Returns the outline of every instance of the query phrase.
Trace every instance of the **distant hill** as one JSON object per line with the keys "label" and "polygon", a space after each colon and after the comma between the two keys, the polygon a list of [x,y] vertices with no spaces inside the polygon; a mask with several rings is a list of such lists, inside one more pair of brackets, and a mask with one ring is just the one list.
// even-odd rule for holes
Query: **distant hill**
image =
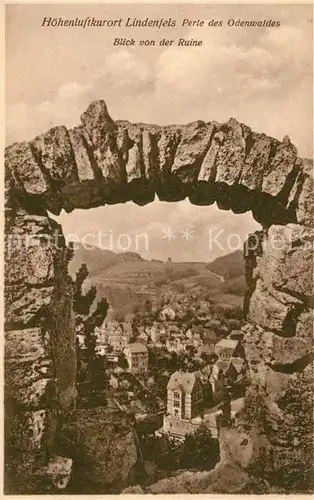
{"label": "distant hill", "polygon": [[107,269],[120,263],[127,262],[140,262],[145,260],[140,255],[134,252],[127,252],[118,254],[109,250],[104,250],[98,247],[91,249],[86,248],[81,244],[76,244],[76,248],[73,259],[71,261],[69,267],[69,271],[72,276],[75,273],[83,262],[87,265],[91,276],[94,276]]}
{"label": "distant hill", "polygon": [[135,305],[143,303],[146,299],[157,300],[160,292],[168,291],[175,294],[179,290],[184,290],[186,294],[193,295],[201,293],[209,295],[215,302],[241,304],[245,285],[243,255],[241,251],[237,251],[218,258],[211,263],[195,262],[164,262],[153,259],[149,261],[144,259],[138,254],[133,252],[118,253],[98,248],[89,250],[79,244],[69,267],[72,276],[82,263],[86,263],[90,273],[85,285],[88,286],[95,285],[98,291],[98,295],[107,297],[113,309],[121,310],[130,309]]}
{"label": "distant hill", "polygon": [[223,256],[216,259],[212,262],[207,265],[206,268],[224,277],[225,280],[234,279],[244,275],[245,270],[244,265],[244,260],[242,251],[238,250]]}

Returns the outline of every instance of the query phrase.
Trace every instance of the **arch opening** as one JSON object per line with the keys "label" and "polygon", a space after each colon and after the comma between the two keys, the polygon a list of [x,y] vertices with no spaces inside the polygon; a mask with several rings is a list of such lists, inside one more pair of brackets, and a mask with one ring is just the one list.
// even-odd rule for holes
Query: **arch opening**
{"label": "arch opening", "polygon": [[[232,333],[234,324],[240,326],[244,341],[245,357],[250,371],[251,391],[263,394],[270,417],[266,423],[277,419],[273,403],[277,391],[283,400],[302,376],[302,387],[308,388],[312,327],[311,307],[313,294],[311,266],[313,236],[311,232],[312,162],[298,159],[296,149],[286,136],[281,142],[261,134],[256,134],[232,118],[225,124],[199,121],[183,126],[159,126],[112,121],[103,101],[96,101],[82,116],[82,125],[71,130],[57,127],[27,143],[14,144],[6,149],[6,220],[9,243],[6,249],[9,255],[6,281],[7,351],[7,387],[15,387],[11,397],[16,398],[19,417],[30,431],[25,438],[17,433],[15,448],[38,449],[48,457],[55,438],[54,414],[55,408],[65,413],[74,409],[76,398],[76,358],[74,345],[72,309],[72,287],[67,275],[68,257],[63,234],[52,214],[64,216],[64,211],[75,217],[80,209],[103,210],[103,218],[122,203],[125,208],[124,220],[130,225],[130,200],[139,205],[139,210],[150,210],[156,196],[169,207],[172,203],[188,205],[189,211],[222,209],[226,219],[233,211],[238,218],[249,216],[249,211],[262,227],[248,238],[245,274],[247,289],[244,299],[245,317],[226,316],[226,303],[213,301],[213,296],[223,290],[223,297],[237,294],[226,293],[225,264],[217,272],[217,261],[206,261],[200,273],[190,272],[199,263],[196,250],[184,270],[185,275],[176,280],[176,263],[171,255],[150,263],[160,268],[156,273],[160,288],[171,289],[163,316],[170,323],[173,315],[172,298],[186,292],[186,286],[196,278],[196,285],[202,271],[207,272],[205,279],[216,290],[208,298],[212,309],[220,307],[216,318],[219,324],[212,322],[209,329],[215,333],[222,330],[219,315],[224,317],[228,334]],[[21,364],[38,368],[37,353],[44,370],[37,391],[37,380],[29,379],[36,387],[31,401],[11,367],[15,362],[17,346]],[[128,253],[132,253],[131,268],[147,259],[133,256],[131,235],[126,230],[115,238],[113,233],[113,248],[120,250],[119,256]],[[295,408],[289,408],[287,421],[283,415],[279,428],[287,435],[294,427],[286,422],[296,421]],[[302,448],[294,447],[294,437],[289,435],[288,451],[291,464]],[[51,247],[44,241],[44,235],[52,239],[57,236],[60,247]],[[142,298],[150,291],[143,282]],[[124,294],[116,310],[128,301]],[[151,304],[146,304],[147,311],[136,311],[151,314]],[[40,245],[34,245],[34,235],[39,236]],[[197,310],[198,317],[204,320],[204,311]],[[44,438],[38,431],[45,427]],[[130,292],[134,294],[135,286],[132,282]],[[255,440],[254,428],[249,439]],[[180,238],[180,252],[185,248]],[[160,267],[168,269],[162,276]],[[140,244],[148,240],[133,240]],[[249,417],[249,407],[243,413]],[[32,244],[24,244],[28,237]],[[234,451],[241,464],[241,456]],[[145,366],[145,353],[141,362]]]}

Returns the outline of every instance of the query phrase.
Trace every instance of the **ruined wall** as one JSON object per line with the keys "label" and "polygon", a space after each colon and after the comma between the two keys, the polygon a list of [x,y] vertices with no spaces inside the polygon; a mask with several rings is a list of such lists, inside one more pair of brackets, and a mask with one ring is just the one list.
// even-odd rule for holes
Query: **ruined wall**
{"label": "ruined wall", "polygon": [[6,317],[5,328],[5,405],[6,423],[5,427],[6,443],[6,490],[11,491],[12,484],[16,493],[31,493],[38,490],[54,487],[56,476],[69,473],[71,462],[66,460],[61,467],[57,466],[58,473],[52,468],[44,470],[47,463],[60,463],[60,458],[53,453],[53,443],[59,412],[71,410],[75,405],[76,389],[75,385],[76,369],[75,336],[73,327],[72,308],[72,288],[66,273],[67,252],[60,226],[46,216],[26,211],[16,203],[14,209],[8,214],[6,231],[5,306]]}
{"label": "ruined wall", "polygon": [[249,251],[246,263],[249,289],[247,300],[247,316],[248,322],[243,329],[245,354],[249,366],[250,386],[246,393],[245,408],[237,417],[232,429],[226,429],[221,436],[222,459],[237,463],[254,474],[276,484],[298,490],[313,487],[313,468],[313,395],[312,391],[314,350],[313,345],[313,232],[311,227],[290,223],[285,226],[272,225],[260,240],[260,246]]}
{"label": "ruined wall", "polygon": [[[88,208],[131,200],[140,205],[153,201],[156,193],[161,200],[178,201],[188,197],[193,204],[208,205],[217,202],[219,208],[239,213],[250,210],[264,228],[258,239],[251,237],[246,263],[248,289],[245,302],[248,324],[245,330],[245,350],[251,381],[246,408],[232,428],[222,434],[222,460],[235,462],[245,469],[258,468],[260,457],[271,456],[277,468],[284,464],[292,464],[303,453],[309,432],[308,424],[299,417],[298,404],[309,415],[312,350],[312,258],[313,224],[312,195],[313,183],[311,162],[299,159],[295,148],[286,136],[282,142],[251,130],[233,119],[224,124],[198,121],[184,126],[160,126],[112,121],[103,100],[91,104],[81,118],[82,124],[71,130],[61,127],[54,128],[31,141],[11,145],[5,151],[6,219],[6,322],[5,345],[6,353],[7,477],[23,491],[37,476],[34,471],[45,469],[49,457],[53,456],[59,420],[62,416],[75,408],[75,343],[71,307],[71,287],[66,274],[67,253],[60,227],[48,217],[47,210],[55,214],[77,208]],[[251,415],[254,407],[263,408],[263,415]],[[28,487],[30,492],[37,488],[37,484]]]}

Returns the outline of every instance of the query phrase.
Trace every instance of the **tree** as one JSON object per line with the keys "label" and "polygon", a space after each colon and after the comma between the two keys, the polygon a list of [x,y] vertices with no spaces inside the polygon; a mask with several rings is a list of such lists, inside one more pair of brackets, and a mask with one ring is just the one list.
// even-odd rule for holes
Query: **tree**
{"label": "tree", "polygon": [[105,371],[105,361],[96,355],[96,339],[95,328],[101,326],[107,314],[109,306],[107,299],[102,298],[96,302],[96,298],[97,292],[96,287],[93,286],[84,293],[83,290],[83,285],[89,274],[87,266],[83,263],[77,272],[73,285],[73,309],[75,316],[76,331],[83,335],[85,339],[85,350],[80,349],[77,345],[78,369],[78,379],[81,383],[86,397],[94,403],[98,403],[103,402],[103,396],[101,393],[106,385],[107,379]]}
{"label": "tree", "polygon": [[214,349],[214,347],[211,347],[205,351],[202,352],[201,357],[206,365],[210,364],[214,364],[217,361],[218,357],[215,352]]}
{"label": "tree", "polygon": [[119,367],[124,369],[128,368],[128,363],[125,355],[122,351],[119,355],[118,360],[118,365]]}
{"label": "tree", "polygon": [[148,349],[148,362],[150,369],[153,369],[157,367],[157,359],[159,352],[158,354],[158,350],[156,347],[152,347]]}
{"label": "tree", "polygon": [[145,460],[151,460],[154,456],[154,460],[158,467],[163,470],[176,470],[179,465],[182,446],[182,443],[178,442],[169,436],[165,434],[160,437],[152,435],[143,434],[140,438],[142,452]]}
{"label": "tree", "polygon": [[180,461],[180,466],[187,468],[194,468],[204,470],[211,470],[219,460],[219,441],[213,438],[209,429],[205,425],[201,425],[195,432],[194,434],[188,434],[185,439],[182,450]]}
{"label": "tree", "polygon": [[209,470],[213,469],[216,464],[219,460],[219,445],[218,440],[212,438],[210,431],[203,425],[193,434],[187,435],[183,443],[166,434],[159,437],[143,432],[140,435],[140,441],[143,454],[145,460],[154,460],[159,468],[165,470],[176,470],[183,467],[189,469]]}

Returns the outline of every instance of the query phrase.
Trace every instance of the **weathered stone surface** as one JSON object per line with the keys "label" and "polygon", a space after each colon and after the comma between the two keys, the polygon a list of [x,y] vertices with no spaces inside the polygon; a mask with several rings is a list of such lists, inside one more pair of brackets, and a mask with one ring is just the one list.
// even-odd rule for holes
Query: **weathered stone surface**
{"label": "weathered stone surface", "polygon": [[133,147],[129,150],[128,155],[128,159],[126,164],[126,168],[127,182],[129,183],[133,181],[133,180],[137,180],[141,179],[141,159],[140,150],[138,144],[135,143]]}
{"label": "weathered stone surface", "polygon": [[41,312],[45,311],[50,304],[53,291],[53,286],[37,288],[36,286],[32,288],[25,287],[25,294],[19,294],[18,299],[15,294],[11,295],[10,293],[12,289],[11,287],[5,288],[5,294],[9,294],[12,296],[7,297],[6,318],[6,327],[11,328],[15,327],[20,328],[36,325],[35,318],[40,317]]}
{"label": "weathered stone surface", "polygon": [[[302,391],[302,383],[304,388],[307,392],[309,390],[312,382],[311,382],[313,375],[313,363],[309,363],[306,367],[302,372],[287,373],[275,371],[271,369],[267,371],[265,379],[265,389],[269,397],[270,402],[278,402],[291,394],[291,388],[295,385],[299,384],[299,390]],[[294,410],[297,411],[297,405]],[[283,411],[281,415],[284,415]]]}
{"label": "weathered stone surface", "polygon": [[134,422],[121,412],[99,407],[85,410],[76,410],[75,415],[65,421],[59,431],[59,446],[74,460],[73,477],[81,494],[95,491],[96,486],[99,492],[108,492],[114,487],[116,492],[121,490],[126,483],[129,474],[137,459],[137,451],[133,433]]}
{"label": "weathered stone surface", "polygon": [[159,165],[159,173],[155,191],[158,197],[162,201],[177,201],[182,200],[187,196],[184,187],[181,181],[175,176],[171,174],[171,170],[177,149],[180,142],[181,141],[182,131],[180,127],[172,126],[162,128],[159,134],[157,145]]}
{"label": "weathered stone surface", "polygon": [[[73,285],[72,280],[68,275],[68,251],[63,240],[61,247],[55,255],[55,275],[54,288],[47,314],[46,328],[48,327],[50,335],[54,364],[56,375],[56,385],[58,405],[64,411],[74,409],[77,395],[76,384],[76,373],[77,369],[76,352],[76,343],[75,324],[73,308]],[[61,227],[55,223],[55,230],[61,232]]]}
{"label": "weathered stone surface", "polygon": [[5,269],[5,292],[7,305],[6,314],[6,322],[10,324],[14,323],[28,325],[40,310],[49,303],[52,293],[54,277],[54,250],[57,244],[48,219],[44,216],[26,215],[18,215],[12,220],[6,236],[5,255],[6,261],[10,263]]}
{"label": "weathered stone surface", "polygon": [[26,451],[30,452],[36,450],[40,450],[42,446],[42,442],[46,427],[46,410],[42,409],[32,411],[25,411],[19,415],[19,418],[15,420],[14,431],[10,435],[5,437],[10,439],[11,448],[22,451]]}
{"label": "weathered stone surface", "polygon": [[[66,258],[64,238],[58,225],[47,217],[31,215],[20,210],[9,220],[6,250],[6,312],[5,357],[5,391],[6,411],[10,415],[6,421],[6,454],[9,465],[16,466],[16,457],[22,452],[35,453],[43,462],[55,434],[56,411],[73,407],[76,395],[75,381],[76,377],[76,361],[74,327],[71,328],[72,313],[67,308],[66,294],[62,294],[62,284],[65,280]],[[39,486],[38,481],[28,478],[39,465],[35,458],[29,471],[26,466],[21,473],[29,487],[25,487],[25,491],[34,492]],[[14,475],[11,491],[19,491],[18,481]],[[62,325],[57,319],[62,314]]]}
{"label": "weathered stone surface", "polygon": [[[144,124],[134,124],[124,121],[114,122],[110,116],[104,101],[94,101],[81,117],[82,124],[68,132],[64,127],[56,127],[30,142],[30,146],[26,143],[10,146],[6,151],[6,169],[12,173],[15,193],[20,193],[22,201],[26,203],[25,193],[33,196],[41,206],[58,215],[63,207],[66,211],[97,206],[107,203],[124,202],[131,199],[137,203],[144,204],[153,200],[156,193],[162,200],[177,201],[189,195],[192,202],[203,205],[217,202],[220,208],[234,210],[237,214],[252,209],[257,220],[268,225],[298,221],[307,225],[311,223],[312,174],[306,160],[300,161],[296,156],[296,149],[287,137],[281,142],[262,134],[256,134],[247,127],[233,119],[224,124],[199,121],[182,126],[160,126]],[[271,201],[271,205],[268,210],[262,205]],[[138,194],[134,193],[135,183]],[[258,198],[262,194],[268,198]]]}
{"label": "weathered stone surface", "polygon": [[246,145],[241,124],[234,119],[230,119],[227,124],[223,128],[224,138],[223,142],[218,151],[215,164],[216,172],[216,182],[223,182],[228,185],[232,185],[238,182],[242,171],[245,159],[245,151]]}
{"label": "weathered stone surface", "polygon": [[271,159],[272,151],[276,149],[279,145],[279,142],[263,134],[252,134],[251,140],[253,144],[247,156],[246,157],[239,183],[251,190],[262,190],[262,185],[264,181],[264,173],[268,171],[268,166]]}
{"label": "weathered stone surface", "polygon": [[[248,313],[248,318],[251,322],[259,325],[266,329],[274,331],[283,336],[291,336],[290,330],[289,314],[292,314],[298,310],[298,306],[302,307],[302,302],[291,296],[267,287],[262,280],[258,280],[254,291],[250,298]],[[289,330],[286,332],[286,327]]]}
{"label": "weathered stone surface", "polygon": [[146,176],[145,168],[148,169],[148,173],[149,175],[152,166],[151,157],[151,146],[150,142],[151,136],[146,130],[145,139],[145,153],[144,150],[144,136],[141,127],[128,122],[120,123],[117,140],[118,147],[122,161],[125,166],[125,176],[126,188],[135,181],[139,193],[142,185],[149,180],[150,175]]}
{"label": "weathered stone surface", "polygon": [[40,216],[27,216],[23,217],[16,217],[10,229],[10,233],[6,235],[6,259],[10,261],[10,266],[6,266],[6,284],[19,283],[23,281],[30,285],[35,284],[52,284],[54,275],[53,264],[53,256],[51,248],[54,242],[51,235],[48,221],[46,217]]}
{"label": "weathered stone surface", "polygon": [[49,335],[44,333],[40,328],[31,328],[33,329],[17,330],[6,332],[5,339],[5,361],[7,370],[6,383],[7,388],[9,388],[11,397],[26,409],[37,409],[45,405],[44,398],[48,383],[54,379],[54,369],[51,357],[51,348],[49,339]]}
{"label": "weathered stone surface", "polygon": [[8,167],[5,167],[4,182],[4,196],[5,226],[5,232],[10,223],[10,219],[14,216],[15,208],[17,204],[17,200],[12,199],[14,198],[12,194],[14,187],[14,181],[13,176],[10,171]]}
{"label": "weathered stone surface", "polygon": [[178,145],[172,167],[171,172],[179,177],[182,182],[194,182],[198,175],[201,163],[210,145],[214,129],[214,125],[210,123],[205,123],[201,121],[197,121],[189,124],[184,129],[180,144]]}
{"label": "weathered stone surface", "polygon": [[94,174],[89,157],[87,146],[88,144],[87,140],[84,136],[84,130],[79,128],[75,128],[69,131],[69,135],[73,151],[77,168],[77,172],[79,181],[82,182],[90,180],[94,180]]}
{"label": "weathered stone surface", "polygon": [[39,157],[42,165],[53,181],[56,181],[66,183],[67,179],[75,172],[76,165],[74,160],[74,156],[72,146],[67,129],[62,126],[51,129],[47,132],[35,138],[31,143],[35,151],[36,157]]}
{"label": "weathered stone surface", "polygon": [[[57,494],[66,488],[71,478],[71,472],[72,460],[68,458],[52,455],[47,464],[43,465],[44,459],[37,451],[33,453],[26,451],[21,452],[16,450],[14,456],[10,458],[9,467],[6,471],[5,478],[5,494],[25,495],[52,494]],[[32,472],[31,476],[29,473],[30,469]]]}
{"label": "weathered stone surface", "polygon": [[291,337],[295,335],[299,316],[311,303],[313,292],[313,234],[309,228],[295,224],[289,224],[285,226],[272,225],[269,229],[267,234],[263,239],[262,246],[259,250],[259,254],[253,264],[253,275],[247,274],[248,284],[253,287],[248,306],[248,318],[251,322],[260,326],[266,330],[272,331],[283,337]]}
{"label": "weathered stone surface", "polygon": [[296,331],[295,336],[301,339],[305,339],[310,345],[312,342],[314,329],[313,331],[314,317],[313,310],[308,309],[304,309],[299,315],[297,320]]}
{"label": "weathered stone surface", "polygon": [[6,167],[11,173],[17,185],[21,186],[29,195],[40,195],[46,193],[49,188],[42,171],[33,154],[30,145],[26,141],[21,143],[16,143],[6,149],[5,155]]}
{"label": "weathered stone surface", "polygon": [[71,201],[71,207],[83,208],[87,208],[91,206],[98,206],[104,202],[104,195],[101,182],[101,173],[98,168],[96,163],[93,159],[92,146],[90,139],[86,130],[82,127],[78,127],[68,131],[74,154],[77,171],[77,180],[75,176],[70,183],[67,184],[67,196]]}
{"label": "weathered stone surface", "polygon": [[213,471],[205,471],[195,472],[185,471],[166,479],[163,479],[147,487],[145,492],[155,494],[172,494],[176,493],[187,494],[196,494],[200,493],[204,494],[213,493],[238,494],[243,493],[268,493],[269,491],[266,484],[251,477],[237,464],[225,461],[223,464],[219,464]]}
{"label": "weathered stone surface", "polygon": [[286,137],[281,144],[277,145],[275,153],[269,164],[268,171],[266,171],[263,177],[262,187],[262,191],[273,196],[279,195],[288,179],[288,177],[293,171],[297,157],[297,149],[290,141],[288,137]]}
{"label": "weathered stone surface", "polygon": [[110,116],[106,105],[103,100],[99,100],[91,103],[88,108],[81,116],[81,121],[83,125],[86,129],[90,136],[92,141],[96,144],[98,143],[98,140],[102,140],[102,135],[105,133],[109,133],[116,130],[117,126]]}
{"label": "weathered stone surface", "polygon": [[[287,488],[289,493],[291,487],[286,481],[287,467],[296,474],[298,474],[298,481],[308,481],[304,477],[308,474],[304,469],[304,463],[310,466],[311,449],[308,442],[312,417],[311,410],[311,402],[308,382],[304,376],[307,370],[306,368],[302,373],[296,373],[290,376],[285,375],[286,381],[285,387],[281,385],[282,378],[277,380],[277,394],[275,400],[265,389],[270,389],[269,385],[251,385],[246,394],[246,407],[236,417],[232,428],[222,432],[220,443],[222,449],[226,448],[227,455],[234,461],[237,457],[243,467],[249,472],[253,472],[261,479],[266,479],[272,484]],[[303,390],[304,396],[298,405],[296,397],[299,398]],[[306,489],[307,487],[304,482],[301,489]]]}
{"label": "weathered stone surface", "polygon": [[[42,477],[45,482],[50,482],[52,487],[57,490],[64,490],[69,484],[71,477],[73,460],[69,458],[55,455],[53,455],[49,460],[47,465],[43,466],[35,472],[36,475]],[[49,492],[49,484],[47,484],[47,488]]]}
{"label": "weathered stone surface", "polygon": [[159,161],[161,173],[170,172],[173,164],[177,148],[181,140],[181,131],[179,127],[165,127],[161,132],[157,145],[159,153]]}
{"label": "weathered stone surface", "polygon": [[203,161],[201,167],[198,177],[198,181],[215,181],[216,175],[216,170],[215,166],[216,164],[216,159],[220,148],[220,144],[224,141],[224,134],[221,132],[216,132],[213,137],[211,145],[205,156]]}
{"label": "weathered stone surface", "polygon": [[92,154],[95,161],[103,177],[105,184],[109,183],[118,184],[122,182],[123,176],[123,171],[120,163],[118,151],[115,141],[115,139],[110,136],[104,140],[102,144],[96,148],[92,150]]}
{"label": "weathered stone surface", "polygon": [[142,136],[143,157],[143,161],[145,176],[145,178],[148,182],[152,183],[158,179],[159,172],[158,168],[157,149],[157,141],[156,134],[151,133],[147,130],[144,130]]}
{"label": "weathered stone surface", "polygon": [[[256,326],[248,325],[246,329],[245,344],[245,350],[248,362],[256,364],[260,362],[261,352],[263,355],[263,363],[266,365],[294,365],[306,356],[310,356],[313,352],[313,335],[303,336],[301,338],[297,335],[291,338],[283,338],[270,331],[268,331]],[[289,370],[288,366],[285,368]]]}
{"label": "weathered stone surface", "polygon": [[303,167],[302,171],[304,174],[304,178],[301,191],[297,200],[297,208],[296,212],[298,223],[313,227],[314,223],[314,209],[313,194],[314,190],[313,171],[313,160],[304,159],[302,167]]}
{"label": "weathered stone surface", "polygon": [[258,271],[260,277],[267,286],[272,286],[277,289],[296,296],[300,296],[307,298],[313,296],[313,250],[314,232],[303,226],[292,224],[286,226],[278,226],[274,225],[269,228],[268,235],[264,242],[264,247],[263,258],[259,260]]}
{"label": "weathered stone surface", "polygon": [[103,101],[94,101],[88,108],[85,113],[82,114],[81,119],[83,126],[86,130],[89,138],[89,154],[102,176],[105,187],[108,183],[119,184],[123,179],[123,167],[120,163],[119,153],[117,145],[117,135],[118,129],[117,125],[110,117],[106,105]]}
{"label": "weathered stone surface", "polygon": [[119,127],[118,129],[117,138],[117,146],[121,156],[122,161],[126,164],[128,157],[128,153],[130,146],[130,140],[127,129],[123,127]]}

